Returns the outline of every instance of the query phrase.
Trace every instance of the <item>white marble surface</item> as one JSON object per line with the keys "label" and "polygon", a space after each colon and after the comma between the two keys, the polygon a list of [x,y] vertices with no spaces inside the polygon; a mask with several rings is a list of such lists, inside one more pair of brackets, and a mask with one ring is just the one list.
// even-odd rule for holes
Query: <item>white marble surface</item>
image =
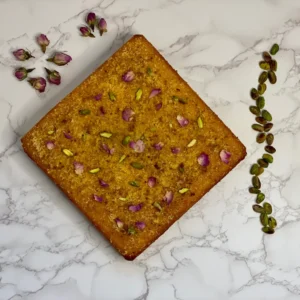
{"label": "white marble surface", "polygon": [[[300,299],[300,102],[300,2],[296,0],[227,0],[117,0],[0,0],[0,241],[0,299],[77,300],[95,299],[106,300],[269,300],[273,299],[288,300]],[[143,254],[133,262],[127,262],[114,251],[110,245],[82,216],[39,169],[25,156],[20,145],[20,137],[53,106],[117,49],[128,37],[136,33],[144,34],[225,122],[237,134],[247,147],[248,157]],[[247,108],[252,102],[248,95],[251,87],[256,84],[259,71],[258,62],[262,51],[269,48],[275,42],[280,43],[281,50],[276,57],[278,61],[278,83],[268,88],[266,94],[267,104],[274,117],[274,131],[277,151],[274,164],[263,175],[263,189],[274,208],[279,228],[274,236],[266,236],[261,233],[258,217],[251,209],[254,199],[247,191],[250,181],[249,166],[263,151],[255,142],[255,134],[250,127],[253,118]],[[40,53],[33,37],[40,32],[46,33],[51,41],[50,52],[56,49],[67,51],[75,59],[68,66],[60,69],[63,76],[62,86],[49,88],[40,96],[25,83],[19,83],[13,76],[13,68],[19,65],[11,55],[12,50],[21,47],[29,49],[36,58],[23,65],[36,67],[35,75],[41,75],[46,56]],[[109,31],[103,38],[85,39],[79,36],[77,27],[83,23],[84,17],[90,9],[107,19]]]}

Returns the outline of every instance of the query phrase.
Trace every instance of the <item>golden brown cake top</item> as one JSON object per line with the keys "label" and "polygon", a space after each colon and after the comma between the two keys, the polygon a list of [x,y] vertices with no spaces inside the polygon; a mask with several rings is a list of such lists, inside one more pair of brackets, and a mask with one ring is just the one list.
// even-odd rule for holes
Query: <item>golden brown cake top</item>
{"label": "golden brown cake top", "polygon": [[246,154],[244,146],[240,142],[222,122],[170,66],[151,44],[142,36],[135,36],[127,43],[43,118],[22,140],[25,151],[61,188],[65,193],[127,259],[133,259],[166,230],[175,221],[231,170]]}

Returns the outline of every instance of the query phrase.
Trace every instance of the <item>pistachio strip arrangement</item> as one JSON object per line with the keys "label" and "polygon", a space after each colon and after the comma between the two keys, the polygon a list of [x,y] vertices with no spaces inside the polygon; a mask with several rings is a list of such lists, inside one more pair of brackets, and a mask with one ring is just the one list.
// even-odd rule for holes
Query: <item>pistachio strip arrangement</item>
{"label": "pistachio strip arrangement", "polygon": [[279,50],[279,44],[274,44],[270,50],[270,53],[266,51],[262,54],[264,60],[259,62],[259,66],[263,70],[258,79],[259,83],[257,89],[252,88],[250,92],[251,98],[256,101],[256,105],[250,106],[250,112],[256,116],[256,123],[252,125],[252,129],[258,132],[256,139],[257,143],[262,144],[266,142],[265,150],[267,153],[263,154],[262,158],[258,159],[257,163],[253,164],[250,170],[250,174],[253,175],[252,180],[252,185],[249,189],[250,194],[256,194],[256,204],[252,206],[254,211],[260,214],[260,221],[262,225],[262,231],[267,234],[273,234],[277,225],[275,218],[269,215],[273,212],[271,204],[265,201],[263,205],[259,205],[265,200],[265,195],[261,190],[261,182],[259,177],[269,165],[273,163],[273,155],[277,150],[272,146],[274,139],[274,135],[270,132],[273,126],[271,113],[265,109],[265,98],[262,96],[267,88],[266,83],[268,79],[270,84],[275,84],[277,81],[277,77],[275,72],[277,71],[277,61],[272,58]]}
{"label": "pistachio strip arrangement", "polygon": [[[51,57],[46,60],[49,62],[51,62],[59,66],[63,66],[67,64],[72,61],[72,57],[66,54],[61,52],[57,52]],[[36,90],[40,93],[44,93],[47,83],[44,77],[37,77],[28,79],[29,84]],[[59,72],[55,70],[49,70],[48,68],[44,68],[47,74],[48,83],[56,85],[60,85],[61,81],[61,76]],[[19,49],[15,51],[14,50],[13,54],[16,59],[20,61],[25,61],[35,57],[31,55],[31,53],[23,49]],[[15,70],[14,76],[20,81],[22,81],[28,77],[28,73],[32,72],[35,68],[27,69],[23,67],[20,67]],[[41,34],[37,36],[36,40],[41,49],[44,54],[47,47],[51,42],[45,34]]]}

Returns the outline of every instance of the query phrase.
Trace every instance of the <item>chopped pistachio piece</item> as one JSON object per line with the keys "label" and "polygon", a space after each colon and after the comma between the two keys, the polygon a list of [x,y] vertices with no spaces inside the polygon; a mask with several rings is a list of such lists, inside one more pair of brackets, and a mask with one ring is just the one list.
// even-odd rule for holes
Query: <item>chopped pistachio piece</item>
{"label": "chopped pistachio piece", "polygon": [[125,136],[122,142],[122,144],[126,146],[127,145],[128,145],[131,139],[131,137],[130,136],[126,136],[126,138]]}
{"label": "chopped pistachio piece", "polygon": [[111,91],[107,94],[109,95],[109,98],[111,101],[115,101],[116,99],[116,95],[112,92]]}
{"label": "chopped pistachio piece", "polygon": [[127,156],[126,155],[122,155],[119,161],[119,163],[123,162]]}
{"label": "chopped pistachio piece", "polygon": [[119,200],[123,201],[127,201],[129,199],[122,197],[120,197]]}
{"label": "chopped pistachio piece", "polygon": [[49,132],[48,130],[48,135],[52,135],[55,131],[54,130],[50,130]]}
{"label": "chopped pistachio piece", "polygon": [[153,127],[149,130],[152,132],[156,132],[157,129],[154,127]]}
{"label": "chopped pistachio piece", "polygon": [[143,169],[144,167],[145,166],[138,162],[132,162],[131,165],[133,168],[138,169]]}
{"label": "chopped pistachio piece", "polygon": [[173,101],[178,102],[179,100],[180,99],[176,96],[172,96],[172,100],[175,100]]}
{"label": "chopped pistachio piece", "polygon": [[186,146],[189,147],[193,147],[196,143],[197,142],[196,139],[194,139]]}
{"label": "chopped pistachio piece", "polygon": [[179,103],[183,104],[187,104],[189,102],[185,99],[181,98],[179,98]]}
{"label": "chopped pistachio piece", "polygon": [[162,208],[159,202],[155,202],[154,201],[153,206],[159,210],[160,212],[162,209]]}
{"label": "chopped pistachio piece", "polygon": [[107,138],[109,138],[113,135],[111,134],[113,133],[104,132],[100,133],[100,136]]}
{"label": "chopped pistachio piece", "polygon": [[99,172],[100,170],[100,168],[96,168],[88,171],[92,174],[95,174]]}
{"label": "chopped pistachio piece", "polygon": [[199,116],[198,120],[197,120],[199,128],[202,129],[203,127],[203,122],[200,116]]}
{"label": "chopped pistachio piece", "polygon": [[92,112],[88,109],[81,109],[83,110],[79,110],[79,113],[82,115],[87,115],[91,113]]}
{"label": "chopped pistachio piece", "polygon": [[189,189],[187,188],[183,188],[178,191],[180,192],[178,193],[183,194],[189,191]]}
{"label": "chopped pistachio piece", "polygon": [[89,133],[85,133],[83,134],[82,135],[82,140],[85,141],[87,140],[88,134]]}
{"label": "chopped pistachio piece", "polygon": [[64,149],[62,150],[64,154],[70,157],[74,155],[71,151],[67,149]]}
{"label": "chopped pistachio piece", "polygon": [[140,183],[137,181],[131,181],[128,183],[132,186],[136,187],[140,187]]}
{"label": "chopped pistachio piece", "polygon": [[139,100],[140,100],[142,96],[143,93],[141,88],[139,88],[136,93],[136,98],[134,99]]}
{"label": "chopped pistachio piece", "polygon": [[152,70],[149,66],[147,69],[147,73],[148,75],[152,75]]}
{"label": "chopped pistachio piece", "polygon": [[135,228],[131,226],[131,227],[128,228],[128,234],[133,235],[137,234],[136,233],[136,232]]}

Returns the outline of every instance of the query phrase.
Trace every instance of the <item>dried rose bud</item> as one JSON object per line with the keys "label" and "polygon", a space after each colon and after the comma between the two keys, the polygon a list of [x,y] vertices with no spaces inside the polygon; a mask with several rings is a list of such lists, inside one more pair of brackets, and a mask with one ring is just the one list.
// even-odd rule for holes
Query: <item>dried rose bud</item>
{"label": "dried rose bud", "polygon": [[198,163],[202,166],[206,166],[205,167],[209,165],[210,161],[209,160],[209,156],[205,153],[203,153],[205,152],[201,153],[199,157],[197,159]]}
{"label": "dried rose bud", "polygon": [[31,69],[28,69],[21,67],[22,68],[18,68],[15,72],[15,77],[19,80],[21,81],[27,78],[28,73],[32,72],[34,69],[35,68]]}
{"label": "dried rose bud", "polygon": [[127,208],[132,212],[136,212],[140,210],[141,210],[142,206],[142,203],[135,205],[131,205]]}
{"label": "dried rose bud", "polygon": [[228,164],[230,160],[231,156],[231,153],[225,150],[222,150],[220,153],[220,157],[223,163]]}
{"label": "dried rose bud", "polygon": [[100,115],[105,115],[106,113],[106,112],[103,106],[101,106],[99,110],[100,110]]}
{"label": "dried rose bud", "polygon": [[26,51],[23,49],[19,49],[15,51],[14,50],[13,54],[17,60],[22,61],[24,61],[30,59],[31,57],[33,58],[35,57],[31,55],[30,52]]}
{"label": "dried rose bud", "polygon": [[123,120],[129,122],[133,120],[133,117],[135,113],[134,112],[131,108],[125,108],[122,113],[122,116]]}
{"label": "dried rose bud", "polygon": [[157,103],[155,107],[157,111],[161,109],[162,107],[162,103],[158,103],[158,105]]}
{"label": "dried rose bud", "polygon": [[161,89],[153,89],[150,94],[149,97],[150,98],[152,98],[161,93]]}
{"label": "dried rose bud", "polygon": [[45,91],[46,85],[46,81],[45,79],[41,77],[36,77],[38,78],[30,78],[28,81],[34,89],[35,89],[41,93]]}
{"label": "dried rose bud", "polygon": [[65,138],[70,139],[72,139],[72,136],[68,133],[67,132],[63,132],[63,133],[65,137]]}
{"label": "dried rose bud", "polygon": [[99,21],[98,26],[100,33],[101,37],[102,36],[104,32],[107,32],[107,24],[104,18],[101,18]]}
{"label": "dried rose bud", "polygon": [[72,57],[64,53],[60,52],[56,53],[52,58],[48,58],[47,61],[52,62],[59,66],[63,66],[67,64],[71,61],[72,61]]}
{"label": "dried rose bud", "polygon": [[76,174],[78,175],[82,174],[84,170],[84,166],[83,164],[76,161],[73,162],[73,163],[75,171]]}
{"label": "dried rose bud", "polygon": [[47,46],[51,43],[50,42],[47,37],[46,35],[42,34],[40,34],[37,38],[37,42],[40,46],[43,53],[47,52],[46,51]]}
{"label": "dried rose bud", "polygon": [[138,229],[143,230],[145,228],[146,224],[143,222],[139,221],[135,223],[135,225]]}
{"label": "dried rose bud", "polygon": [[95,37],[92,33],[90,29],[91,28],[89,28],[86,26],[82,27],[80,27],[80,31],[83,37],[90,37],[95,38]]}
{"label": "dried rose bud", "polygon": [[130,82],[134,79],[135,75],[133,71],[129,71],[125,73],[122,75],[122,80],[125,82]]}
{"label": "dried rose bud", "polygon": [[49,69],[45,68],[46,71],[48,75],[47,78],[49,82],[56,85],[60,85],[61,81],[61,77],[59,72],[55,70],[50,71]]}
{"label": "dried rose bud", "polygon": [[173,198],[173,192],[169,191],[168,190],[163,198],[163,200],[167,202],[167,204],[170,204],[172,202]]}
{"label": "dried rose bud", "polygon": [[102,99],[102,94],[100,93],[96,95],[95,94],[94,98],[97,102],[98,101]]}
{"label": "dried rose bud", "polygon": [[88,25],[89,25],[92,30],[93,31],[94,31],[94,27],[96,23],[96,17],[95,13],[91,12],[87,15],[87,17],[86,21]]}
{"label": "dried rose bud", "polygon": [[112,155],[114,154],[115,150],[116,149],[112,148],[111,149],[107,146],[109,145],[103,144],[102,143],[102,148],[103,148],[106,153],[107,151],[107,154]]}

